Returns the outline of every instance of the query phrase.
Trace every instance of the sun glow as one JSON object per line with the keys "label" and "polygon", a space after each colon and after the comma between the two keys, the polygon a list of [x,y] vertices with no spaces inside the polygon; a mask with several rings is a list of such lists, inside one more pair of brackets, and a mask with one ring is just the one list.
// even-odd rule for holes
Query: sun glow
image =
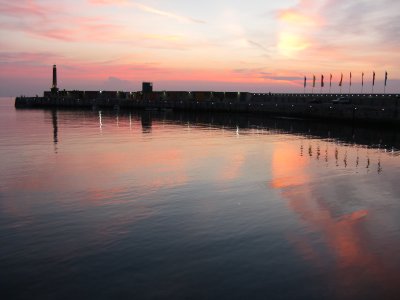
{"label": "sun glow", "polygon": [[311,43],[305,39],[305,38],[300,35],[292,33],[284,32],[282,32],[279,37],[278,49],[279,49],[280,54],[290,57],[294,55],[298,52],[302,51],[310,47]]}

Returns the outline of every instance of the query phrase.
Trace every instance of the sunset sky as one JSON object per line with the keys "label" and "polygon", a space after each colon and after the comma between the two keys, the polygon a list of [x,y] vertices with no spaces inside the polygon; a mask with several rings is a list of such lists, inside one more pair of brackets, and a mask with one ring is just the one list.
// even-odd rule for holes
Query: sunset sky
{"label": "sunset sky", "polygon": [[284,0],[276,1],[254,0],[245,1],[233,0],[207,0],[199,1],[177,0],[70,0],[66,1],[42,0],[0,0],[0,96],[9,96],[39,94],[50,88],[52,64],[58,64],[59,88],[90,90],[104,89],[133,91],[141,89],[141,81],[153,81],[156,90],[192,90],[286,92],[302,92],[304,75],[308,78],[307,90],[311,91],[312,75],[316,74],[318,90],[321,74],[325,75],[325,83],[329,82],[329,73],[333,74],[332,91],[339,91],[338,83],[340,74],[344,74],[343,91],[349,90],[349,72],[353,75],[352,92],[360,92],[361,73],[365,72],[365,91],[371,91],[372,70],[376,72],[375,92],[382,92],[385,70],[389,76],[387,92],[400,92],[400,0],[373,1],[369,0]]}

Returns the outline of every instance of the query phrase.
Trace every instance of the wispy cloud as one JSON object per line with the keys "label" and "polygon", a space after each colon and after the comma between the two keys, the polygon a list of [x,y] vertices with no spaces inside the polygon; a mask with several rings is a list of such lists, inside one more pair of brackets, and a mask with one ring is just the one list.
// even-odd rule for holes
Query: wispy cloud
{"label": "wispy cloud", "polygon": [[[327,0],[319,13],[326,19],[326,25],[324,28],[329,36],[337,36],[338,34],[349,37],[355,42],[361,41],[376,43],[377,41],[400,44],[400,39],[398,39],[400,11],[400,2],[391,0],[373,1],[363,1],[351,2],[343,0]],[[379,45],[380,47],[385,45]]]}
{"label": "wispy cloud", "polygon": [[133,3],[134,6],[142,10],[143,11],[170,18],[183,22],[205,23],[205,21],[196,19],[191,17],[182,16],[177,14],[162,10],[149,6],[138,3]]}
{"label": "wispy cloud", "polygon": [[13,2],[5,0],[0,0],[0,12],[2,15],[15,16],[34,16],[42,18],[46,18],[48,12],[53,11],[50,6],[45,6],[38,4],[34,1],[22,0]]}
{"label": "wispy cloud", "polygon": [[129,0],[88,0],[88,2],[95,4],[109,4],[114,5],[112,4],[121,5],[126,5],[130,3]]}
{"label": "wispy cloud", "polygon": [[245,69],[247,68],[243,68],[241,69],[236,69],[232,70],[232,73],[237,74],[244,77],[256,79],[263,79],[271,81],[295,82],[303,79],[303,77],[298,75],[297,74],[293,75],[293,72],[284,72],[280,73],[276,72],[269,72],[265,71],[265,68],[253,68]]}
{"label": "wispy cloud", "polygon": [[82,16],[68,13],[68,10],[64,8],[62,4],[57,4],[41,5],[34,1],[22,0],[17,3],[9,3],[3,0],[0,0],[0,12],[3,13],[3,18],[0,18],[0,24],[2,28],[11,31],[20,31],[32,35],[69,42],[73,41],[92,40],[104,40],[115,32],[122,28],[118,25],[108,21],[102,17],[96,17]]}
{"label": "wispy cloud", "polygon": [[59,61],[64,59],[64,57],[58,53],[48,52],[0,52],[0,64],[21,65],[38,65],[47,66],[51,64],[55,61]]}
{"label": "wispy cloud", "polygon": [[264,75],[266,76],[261,76],[262,78],[267,79],[278,81],[285,81],[295,82],[303,79],[303,77],[299,76],[278,76]]}
{"label": "wispy cloud", "polygon": [[125,0],[89,0],[89,2],[93,4],[108,5],[119,5],[130,6],[145,12],[165,17],[169,18],[174,19],[181,22],[189,22],[203,24],[206,22],[189,16],[185,16],[168,11],[156,8],[152,6],[147,5],[137,2]]}
{"label": "wispy cloud", "polygon": [[266,47],[265,47],[261,44],[254,41],[248,39],[247,42],[251,45],[264,51],[268,51]]}

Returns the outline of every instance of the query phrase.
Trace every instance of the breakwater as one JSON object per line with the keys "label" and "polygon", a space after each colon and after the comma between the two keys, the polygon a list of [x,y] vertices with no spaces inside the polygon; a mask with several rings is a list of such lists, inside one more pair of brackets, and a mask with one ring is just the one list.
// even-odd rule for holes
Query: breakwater
{"label": "breakwater", "polygon": [[15,103],[16,108],[56,108],[101,109],[105,108],[112,109],[174,110],[259,113],[277,116],[348,121],[373,123],[400,124],[399,107],[400,98],[398,94],[289,94],[225,92],[152,92],[148,93],[136,92],[97,91],[93,92],[73,91],[61,91],[56,94],[49,92],[45,92],[43,97],[17,97]]}

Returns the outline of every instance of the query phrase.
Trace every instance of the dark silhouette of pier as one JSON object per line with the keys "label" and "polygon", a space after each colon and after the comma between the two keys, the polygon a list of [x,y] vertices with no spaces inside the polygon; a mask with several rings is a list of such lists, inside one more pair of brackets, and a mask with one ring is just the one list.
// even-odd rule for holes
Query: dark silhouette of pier
{"label": "dark silhouette of pier", "polygon": [[153,83],[144,83],[142,91],[131,92],[115,91],[82,91],[74,90],[70,91],[60,90],[57,86],[57,77],[56,66],[54,66],[52,87],[50,91],[45,91],[42,97],[17,97],[15,103],[16,108],[64,108],[87,109],[129,109],[166,111],[166,110],[202,112],[207,111],[237,113],[256,113],[282,117],[303,118],[327,120],[336,120],[349,122],[370,123],[400,124],[400,119],[398,111],[400,98],[399,94],[342,94],[322,93],[318,94],[294,93],[265,93],[231,92],[193,91],[153,91]]}

